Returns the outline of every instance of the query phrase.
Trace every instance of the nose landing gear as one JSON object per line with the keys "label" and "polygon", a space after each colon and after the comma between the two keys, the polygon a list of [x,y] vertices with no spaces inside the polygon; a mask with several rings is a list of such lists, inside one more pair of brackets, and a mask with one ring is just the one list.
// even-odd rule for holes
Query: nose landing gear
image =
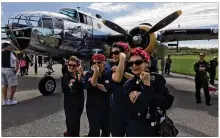
{"label": "nose landing gear", "polygon": [[42,78],[39,83],[38,88],[42,95],[43,94],[45,96],[53,94],[56,88],[56,82],[54,78],[50,76],[46,76]]}
{"label": "nose landing gear", "polygon": [[48,71],[49,72],[46,72],[45,76],[41,79],[38,85],[38,88],[41,94],[45,96],[47,96],[53,94],[56,88],[56,83],[55,79],[51,76],[50,76],[53,72],[50,71],[52,66],[52,64],[50,61],[48,67],[47,65]]}

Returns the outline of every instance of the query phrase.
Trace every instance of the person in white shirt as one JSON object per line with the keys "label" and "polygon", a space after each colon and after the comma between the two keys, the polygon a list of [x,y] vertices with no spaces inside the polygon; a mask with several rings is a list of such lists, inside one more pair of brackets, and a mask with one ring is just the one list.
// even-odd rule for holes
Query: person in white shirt
{"label": "person in white shirt", "polygon": [[[13,98],[16,91],[17,85],[17,76],[16,74],[18,70],[18,61],[14,52],[11,51],[9,44],[5,43],[3,43],[2,46],[2,72],[1,70],[2,75],[1,79],[2,85],[3,103],[3,105],[10,105],[17,104],[17,100],[16,102]],[[7,99],[7,95],[8,85],[11,91],[9,98],[10,99]]]}

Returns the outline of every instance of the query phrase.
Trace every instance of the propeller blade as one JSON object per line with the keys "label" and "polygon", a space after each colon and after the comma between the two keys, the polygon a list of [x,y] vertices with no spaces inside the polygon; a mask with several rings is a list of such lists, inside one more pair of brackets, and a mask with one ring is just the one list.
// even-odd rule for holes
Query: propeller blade
{"label": "propeller blade", "polygon": [[129,35],[126,30],[125,30],[118,25],[112,22],[107,20],[104,20],[102,21],[103,23],[104,24],[111,29],[117,32],[125,35]]}
{"label": "propeller blade", "polygon": [[181,12],[183,11],[179,10],[175,12],[166,17],[159,22],[150,29],[147,33],[150,34],[155,32],[165,27],[175,20],[176,19],[183,13]]}

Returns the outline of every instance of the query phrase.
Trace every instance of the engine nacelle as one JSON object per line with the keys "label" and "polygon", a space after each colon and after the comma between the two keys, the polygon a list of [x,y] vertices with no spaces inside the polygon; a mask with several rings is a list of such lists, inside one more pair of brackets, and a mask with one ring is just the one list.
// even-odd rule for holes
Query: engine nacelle
{"label": "engine nacelle", "polygon": [[[146,38],[143,39],[141,44],[139,45],[133,45],[131,46],[132,48],[137,47],[142,47],[147,53],[151,54],[155,54],[155,58],[157,59],[161,59],[164,58],[167,53],[168,47],[165,45],[157,41],[157,37],[156,33],[151,33],[150,35],[146,35]],[[146,24],[142,24],[132,29],[129,33],[134,36],[140,36],[142,35],[151,29],[151,26],[150,26]]]}
{"label": "engine nacelle", "polygon": [[[155,33],[151,33],[151,34],[146,36],[140,45],[134,45],[130,47],[142,47],[146,52],[151,53],[152,53],[153,49],[154,50],[156,43],[156,35]],[[132,29],[129,33],[130,34],[134,36],[140,36],[142,35],[151,29],[151,27],[147,25],[140,25]]]}
{"label": "engine nacelle", "polygon": [[157,60],[163,59],[166,55],[168,51],[168,46],[165,45],[157,41],[156,42],[156,43],[153,51],[151,52],[155,54],[155,59],[159,59]]}

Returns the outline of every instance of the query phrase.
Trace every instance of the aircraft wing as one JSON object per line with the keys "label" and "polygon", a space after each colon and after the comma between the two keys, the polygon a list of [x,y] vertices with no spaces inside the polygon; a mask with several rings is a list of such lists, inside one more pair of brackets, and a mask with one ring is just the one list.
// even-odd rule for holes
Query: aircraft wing
{"label": "aircraft wing", "polygon": [[120,34],[108,34],[104,35],[94,35],[93,38],[94,40],[99,41],[106,41],[110,43],[114,43],[116,41],[126,41],[127,39],[128,38],[124,35]]}
{"label": "aircraft wing", "polygon": [[207,28],[209,29],[171,29],[160,31],[160,34],[158,36],[158,40],[163,43],[164,42],[180,41],[195,40],[203,40],[218,39],[218,29],[213,29]]}

